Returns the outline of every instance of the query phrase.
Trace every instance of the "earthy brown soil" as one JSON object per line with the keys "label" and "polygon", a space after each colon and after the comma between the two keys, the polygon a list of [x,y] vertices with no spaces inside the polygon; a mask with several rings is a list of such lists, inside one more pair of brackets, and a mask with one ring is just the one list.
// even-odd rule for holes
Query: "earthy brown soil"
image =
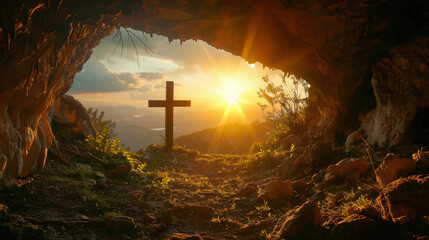
{"label": "earthy brown soil", "polygon": [[[82,165],[85,160],[78,159],[80,169],[91,168],[92,170],[77,172],[76,166],[67,166],[51,157],[42,172],[26,179],[19,180],[20,187],[0,191],[0,203],[8,207],[10,216],[19,215],[29,222],[42,228],[47,238],[62,239],[164,239],[177,232],[205,236],[222,239],[264,239],[273,228],[277,219],[284,211],[292,207],[290,201],[277,201],[270,204],[256,201],[256,196],[239,198],[236,194],[245,183],[260,179],[256,176],[242,176],[232,168],[222,170],[222,165],[193,162],[182,162],[182,172],[162,171],[153,174],[158,181],[149,179],[137,180],[132,177],[116,177],[113,171],[94,162],[87,162]],[[135,224],[134,228],[124,228],[120,226],[106,227],[106,220],[117,215],[133,217]],[[97,179],[93,172],[103,172],[107,179],[107,186],[100,186],[90,179]]]}

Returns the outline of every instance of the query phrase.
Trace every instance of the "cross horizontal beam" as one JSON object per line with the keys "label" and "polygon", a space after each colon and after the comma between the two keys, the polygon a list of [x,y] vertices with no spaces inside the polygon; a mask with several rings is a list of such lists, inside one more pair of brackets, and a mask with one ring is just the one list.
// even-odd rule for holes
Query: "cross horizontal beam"
{"label": "cross horizontal beam", "polygon": [[165,107],[169,106],[178,107],[190,107],[191,105],[191,101],[187,100],[173,100],[172,102],[168,102],[164,100],[149,100],[148,102],[148,106],[151,107]]}

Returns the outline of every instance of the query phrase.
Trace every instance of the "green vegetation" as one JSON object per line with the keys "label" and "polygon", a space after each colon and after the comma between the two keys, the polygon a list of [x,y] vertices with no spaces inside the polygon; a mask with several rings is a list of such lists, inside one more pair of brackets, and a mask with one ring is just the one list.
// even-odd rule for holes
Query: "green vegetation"
{"label": "green vegetation", "polygon": [[368,198],[368,197],[364,195],[360,195],[360,196],[356,198],[356,192],[355,194],[352,190],[351,192],[344,195],[344,197],[345,203],[343,203],[340,209],[343,216],[347,216],[348,210],[352,208],[356,208],[368,205],[373,205],[373,201]]}
{"label": "green vegetation", "polygon": [[301,134],[305,129],[305,110],[307,106],[307,102],[309,85],[304,79],[297,79],[294,75],[282,74],[280,83],[278,85],[266,76],[262,77],[265,86],[258,91],[258,96],[262,101],[259,105],[265,113],[266,121],[272,124],[274,130],[268,134],[268,139],[252,147],[253,151],[258,148],[267,149],[276,149],[281,146],[287,136],[292,133],[295,134]]}

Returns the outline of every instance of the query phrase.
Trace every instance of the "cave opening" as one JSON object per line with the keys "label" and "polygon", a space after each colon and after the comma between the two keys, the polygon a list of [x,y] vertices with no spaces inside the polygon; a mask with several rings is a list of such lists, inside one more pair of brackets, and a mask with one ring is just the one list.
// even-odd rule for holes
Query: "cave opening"
{"label": "cave opening", "polygon": [[256,93],[263,87],[262,77],[266,76],[275,83],[281,83],[283,72],[277,69],[270,69],[258,62],[250,63],[240,57],[214,47],[201,40],[189,41],[170,40],[166,37],[155,34],[149,34],[130,28],[120,28],[100,42],[84,65],[82,71],[76,74],[71,88],[68,93],[80,101],[86,108],[98,109],[105,112],[105,117],[116,122],[116,131],[121,142],[135,150],[143,148],[152,143],[160,144],[163,140],[160,136],[164,129],[164,109],[147,109],[147,103],[148,99],[164,99],[166,81],[176,81],[175,98],[192,100],[192,109],[175,109],[175,137],[192,133],[203,129],[236,123],[245,125],[264,121],[263,112],[258,104],[261,100]]}

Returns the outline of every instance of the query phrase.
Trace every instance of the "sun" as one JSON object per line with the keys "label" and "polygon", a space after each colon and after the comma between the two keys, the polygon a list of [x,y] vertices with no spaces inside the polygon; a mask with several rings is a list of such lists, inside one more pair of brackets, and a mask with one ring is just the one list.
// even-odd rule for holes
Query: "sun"
{"label": "sun", "polygon": [[220,89],[219,88],[219,92],[223,97],[224,102],[228,103],[229,104],[233,104],[237,105],[240,100],[241,102],[240,95],[243,92],[238,83],[238,82],[231,79],[224,81]]}
{"label": "sun", "polygon": [[222,94],[224,98],[224,101],[231,104],[237,104],[240,100],[240,93],[234,89],[226,89]]}

